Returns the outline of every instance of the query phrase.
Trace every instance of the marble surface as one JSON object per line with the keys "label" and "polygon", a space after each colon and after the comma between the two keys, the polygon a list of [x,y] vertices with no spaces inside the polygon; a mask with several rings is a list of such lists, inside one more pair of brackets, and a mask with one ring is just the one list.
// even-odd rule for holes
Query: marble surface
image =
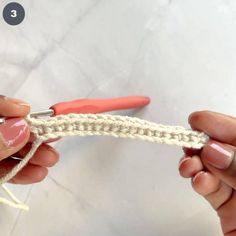
{"label": "marble surface", "polygon": [[[79,98],[104,98],[138,94],[151,96],[152,102],[149,107],[136,111],[123,111],[119,114],[131,115],[165,124],[188,126],[187,117],[193,111],[206,109],[236,115],[235,105],[236,51],[236,1],[231,0],[75,0],[25,0],[20,2],[26,9],[26,18],[22,24],[12,27],[0,20],[0,70],[1,94],[25,99],[32,104],[32,110],[44,109],[57,102]],[[179,147],[153,144],[144,142],[103,137],[91,137],[87,138],[69,137],[54,144],[61,154],[60,162],[51,170],[47,179],[41,183],[28,186],[9,186],[16,194],[30,206],[31,210],[27,213],[0,206],[0,234],[6,236],[50,236],[54,235],[113,236],[145,236],[190,236],[221,236],[221,231],[217,216],[204,199],[192,191],[190,182],[181,178],[178,173],[178,161],[183,153]],[[0,4],[1,10],[8,1],[3,0]]]}

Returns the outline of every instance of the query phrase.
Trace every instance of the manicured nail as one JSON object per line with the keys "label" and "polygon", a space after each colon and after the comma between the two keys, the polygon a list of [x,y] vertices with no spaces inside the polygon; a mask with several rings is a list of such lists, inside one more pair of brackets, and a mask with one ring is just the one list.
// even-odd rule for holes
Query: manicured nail
{"label": "manicured nail", "polygon": [[206,147],[207,151],[206,160],[207,162],[216,168],[221,169],[227,169],[230,165],[233,159],[234,155],[234,150],[227,146],[226,145],[215,142],[213,143],[208,144],[208,147]]}
{"label": "manicured nail", "polygon": [[22,100],[14,98],[7,97],[3,95],[0,95],[0,98],[11,102],[18,105],[23,106],[31,107],[29,106],[31,105],[26,102]]}
{"label": "manicured nail", "polygon": [[206,172],[205,171],[201,171],[199,172],[192,178],[192,182],[194,183],[197,181],[195,180],[199,178],[199,176],[204,175],[206,175]]}
{"label": "manicured nail", "polygon": [[19,145],[20,143],[24,142],[25,138],[27,138],[29,130],[27,122],[24,119],[20,118],[10,118],[12,119],[7,119],[4,123],[0,125],[0,147],[4,148],[11,147],[15,147]]}
{"label": "manicured nail", "polygon": [[190,157],[186,157],[185,155],[179,160],[178,167],[179,169],[183,162],[184,162],[189,159],[190,159]]}

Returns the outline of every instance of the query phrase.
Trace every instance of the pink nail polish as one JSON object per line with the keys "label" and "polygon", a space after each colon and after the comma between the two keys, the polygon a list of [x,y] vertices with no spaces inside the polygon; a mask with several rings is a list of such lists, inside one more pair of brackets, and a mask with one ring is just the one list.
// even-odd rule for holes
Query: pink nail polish
{"label": "pink nail polish", "polygon": [[231,148],[223,144],[221,144],[217,142],[212,142],[206,147],[207,151],[206,159],[208,163],[215,167],[215,168],[222,169],[227,169],[233,160],[234,152]]}
{"label": "pink nail polish", "polygon": [[29,130],[27,122],[24,119],[20,118],[12,118],[6,120],[5,123],[0,125],[0,134],[2,138],[2,142],[7,146],[5,147],[14,147],[18,145],[23,142],[28,135]]}

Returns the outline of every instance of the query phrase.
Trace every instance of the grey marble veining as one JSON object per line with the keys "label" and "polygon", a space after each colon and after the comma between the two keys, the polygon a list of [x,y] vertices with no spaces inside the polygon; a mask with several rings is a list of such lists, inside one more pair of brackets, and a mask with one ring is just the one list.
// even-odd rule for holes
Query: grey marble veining
{"label": "grey marble veining", "polygon": [[[84,97],[101,98],[138,94],[151,96],[152,102],[149,107],[138,111],[126,111],[121,113],[147,119],[151,121],[188,127],[187,118],[192,111],[206,109],[227,113],[231,115],[236,115],[235,105],[236,49],[236,2],[232,0],[151,0],[147,1],[139,0],[60,0],[27,0],[20,1],[26,10],[26,18],[22,24],[12,28],[0,19],[0,71],[1,93],[30,101],[33,110],[44,109],[56,102]],[[48,178],[41,183],[30,186],[9,186],[19,197],[27,202],[31,209],[29,213],[21,212],[1,206],[0,234],[6,236],[47,236],[51,235],[122,236],[154,236],[222,235],[217,216],[207,203],[192,190],[189,181],[181,178],[178,173],[178,161],[182,154],[180,148],[135,141],[101,137],[91,137],[87,138],[69,137],[54,144],[61,154],[61,160],[50,172]],[[0,1],[1,9],[9,1]]]}

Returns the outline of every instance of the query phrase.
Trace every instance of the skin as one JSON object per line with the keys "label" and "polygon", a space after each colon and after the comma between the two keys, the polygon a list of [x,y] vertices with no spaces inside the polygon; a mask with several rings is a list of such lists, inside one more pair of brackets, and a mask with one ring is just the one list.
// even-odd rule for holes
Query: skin
{"label": "skin", "polygon": [[[14,178],[9,181],[10,183],[19,184],[30,184],[39,182],[43,180],[47,176],[48,172],[48,168],[51,167],[57,163],[59,159],[59,155],[57,151],[47,143],[43,143],[38,149],[33,157],[29,162]],[[12,169],[12,167],[18,163],[20,159],[24,157],[29,150],[34,139],[29,130],[28,131],[28,135],[22,143],[15,147],[9,150],[4,149],[0,150],[0,176]],[[0,116],[11,117],[24,117],[30,112],[30,108],[29,104],[22,102],[8,100],[4,96],[0,95]],[[17,157],[12,159],[12,156]]]}
{"label": "skin", "polygon": [[[236,149],[236,118],[218,113],[207,111],[193,112],[189,118],[189,123],[193,129],[205,132],[212,138],[206,146],[201,150],[184,149],[185,153],[179,164],[179,172],[182,177],[191,179],[193,189],[207,200],[216,211],[220,219],[223,232],[225,236],[236,236],[236,159],[235,155]],[[219,144],[223,147],[230,148],[234,154],[231,163],[227,168],[223,169],[216,168],[208,163],[209,156],[212,154],[208,144]]]}
{"label": "skin", "polygon": [[[184,149],[184,155],[179,164],[179,174],[185,178],[191,178],[193,189],[207,200],[216,211],[220,219],[223,232],[225,236],[236,236],[236,154],[236,118],[218,113],[207,111],[193,112],[189,118],[189,123],[193,129],[202,131],[209,135],[211,139],[208,144],[204,146],[202,150]],[[48,168],[56,164],[59,159],[59,155],[57,151],[47,143],[43,143],[29,162],[14,178],[9,181],[10,183],[21,184],[30,184],[42,181],[48,175]],[[30,149],[34,137],[28,131],[28,135],[22,143],[10,150],[0,150],[0,172],[2,175],[10,170],[13,166],[20,161],[16,159],[22,159]],[[231,164],[224,169],[214,168],[208,161],[209,157],[212,153],[209,145],[214,143],[229,148],[234,153]],[[30,112],[30,108],[29,104],[9,101],[0,95],[0,115],[8,117],[24,117]],[[12,158],[12,155],[17,158]]]}

